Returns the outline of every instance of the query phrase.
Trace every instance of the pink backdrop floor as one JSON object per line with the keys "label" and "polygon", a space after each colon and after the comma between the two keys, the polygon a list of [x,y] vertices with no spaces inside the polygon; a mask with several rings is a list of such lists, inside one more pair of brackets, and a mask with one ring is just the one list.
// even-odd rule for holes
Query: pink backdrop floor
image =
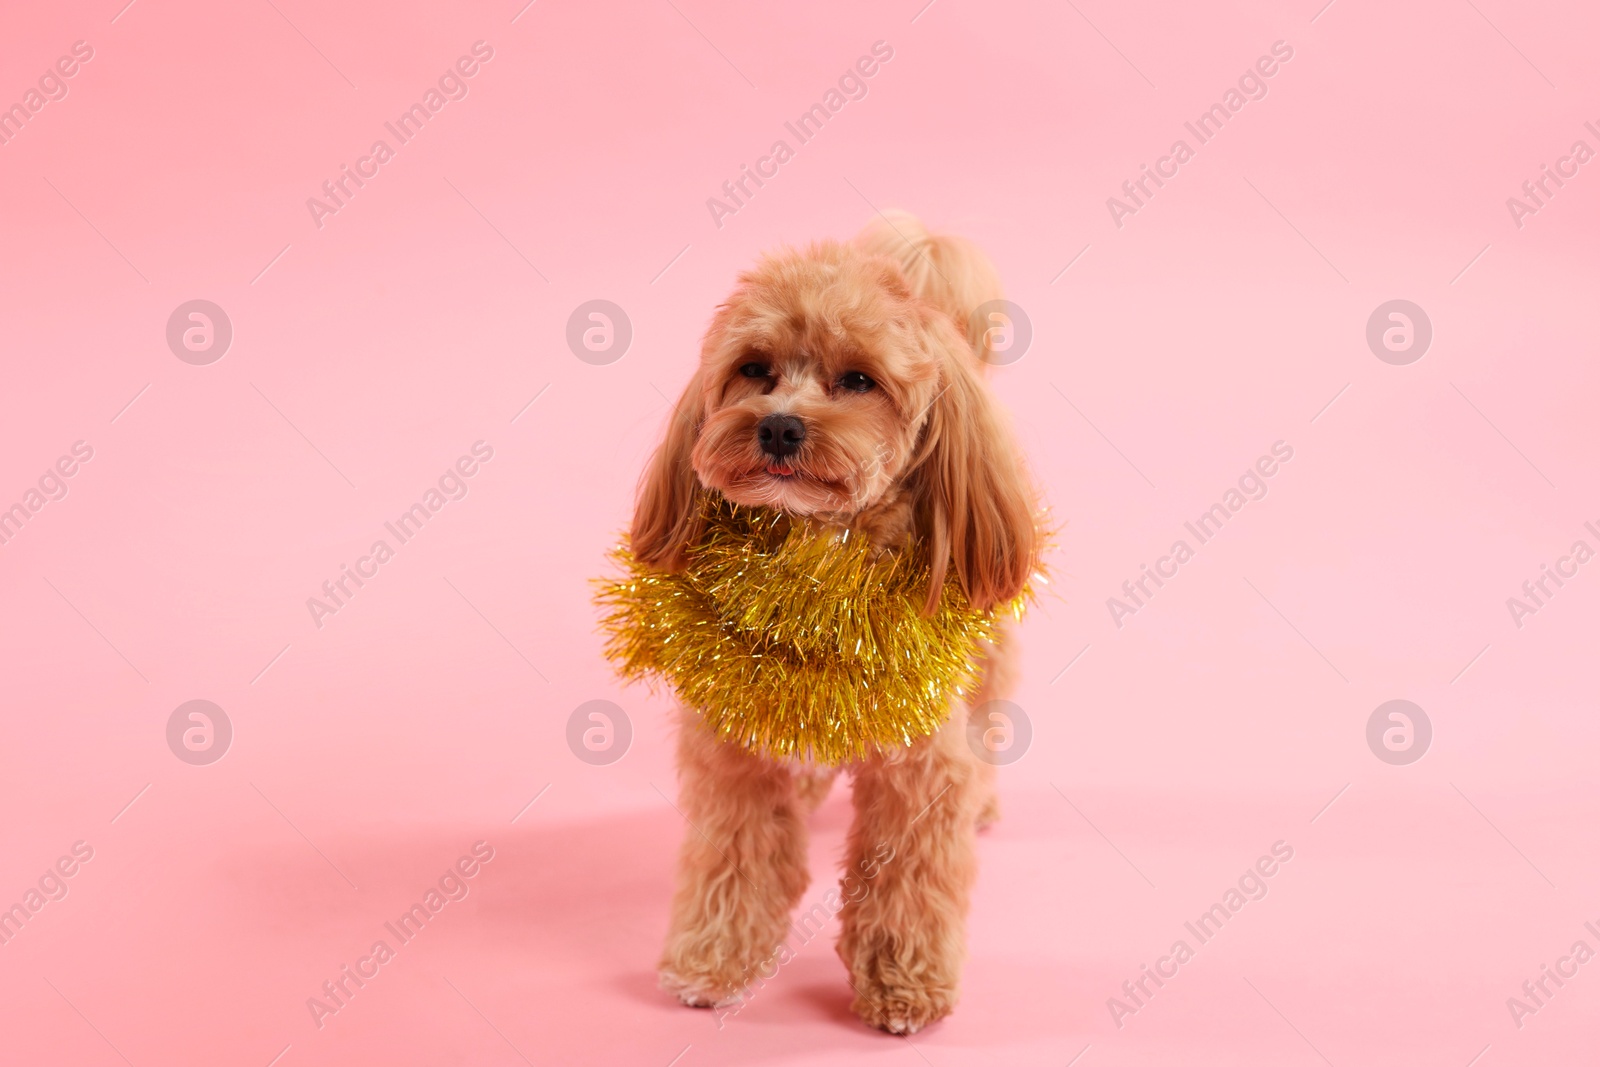
{"label": "pink backdrop floor", "polygon": [[[27,515],[0,546],[0,902],[24,908],[0,951],[0,1057],[9,1063],[134,1064],[980,1064],[1568,1064],[1593,1051],[1600,964],[1570,958],[1575,941],[1600,950],[1597,633],[1600,563],[1562,563],[1577,540],[1600,550],[1595,302],[1600,172],[1573,143],[1600,150],[1595,13],[1582,5],[1473,0],[1017,5],[954,1],[768,6],[697,0],[330,5],[296,0],[76,0],[7,14],[0,101],[22,104],[0,149],[4,220],[0,502]],[[1031,746],[1001,777],[1006,817],[983,841],[963,1002],[954,1018],[905,1041],[857,1025],[828,930],[723,1027],[653,988],[679,819],[664,699],[615,685],[599,657],[588,592],[712,309],[759,249],[850,232],[888,206],[906,207],[987,247],[1033,326],[1032,346],[994,376],[1063,528],[1052,595],[1023,630]],[[1137,613],[1115,621],[1107,603],[1280,440],[1294,455]],[[481,440],[493,457],[335,613],[315,621],[305,604]],[[1107,1005],[1279,841],[1294,857],[1135,1013],[1117,1021]],[[622,759],[594,766],[567,747],[567,718],[588,700],[617,702],[634,734]],[[624,308],[634,336],[620,360],[581,362],[565,342],[568,316],[593,298]],[[1433,733],[1421,760],[1385,763],[1366,741],[1373,709],[1399,698],[1423,708]],[[194,765],[167,744],[173,710],[194,699],[221,707],[233,732],[220,761]],[[480,840],[494,855],[409,944],[384,930]],[[893,54],[803,146],[786,129],[881,40]],[[223,309],[232,342],[179,359],[166,339],[173,310],[198,298]],[[375,139],[481,41],[426,126],[381,164],[362,163]],[[1367,343],[1367,320],[1391,299],[1421,307],[1433,338],[1383,361]],[[1291,53],[1205,144],[1185,130],[1278,43]],[[320,1028],[306,1002],[383,937],[399,947]],[[795,153],[737,212],[715,220],[705,201],[784,138]],[[813,902],[831,880],[850,809],[843,788],[815,815]],[[334,214],[306,207],[345,164],[370,174]],[[1146,163],[1170,174],[1131,214],[1106,206]],[[1546,564],[1569,573],[1521,619],[1506,605]],[[1569,972],[1526,1014],[1507,1006],[1546,966]],[[1161,160],[1179,138],[1195,151],[1175,172]]]}

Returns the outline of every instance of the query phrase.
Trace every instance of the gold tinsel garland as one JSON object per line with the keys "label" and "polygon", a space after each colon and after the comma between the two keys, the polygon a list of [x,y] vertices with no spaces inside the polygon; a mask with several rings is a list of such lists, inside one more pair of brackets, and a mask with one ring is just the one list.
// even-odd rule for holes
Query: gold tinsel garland
{"label": "gold tinsel garland", "polygon": [[[739,507],[714,494],[707,496],[705,537],[689,553],[683,574],[670,574],[644,566],[622,545],[610,555],[628,576],[598,582],[607,654],[625,679],[649,677],[666,681],[719,737],[772,757],[797,757],[835,766],[933,734],[949,715],[952,698],[962,696],[975,676],[981,644],[994,636],[996,612],[972,609],[953,575],[944,584],[936,613],[922,614],[931,573],[922,554],[913,548],[877,555],[861,536],[816,533],[777,511]],[[1001,609],[1020,617],[1027,593]]]}

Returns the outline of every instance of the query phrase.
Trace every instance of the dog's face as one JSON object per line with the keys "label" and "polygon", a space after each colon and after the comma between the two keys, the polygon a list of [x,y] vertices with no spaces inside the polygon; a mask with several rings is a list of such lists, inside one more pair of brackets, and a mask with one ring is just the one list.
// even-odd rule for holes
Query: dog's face
{"label": "dog's face", "polygon": [[690,459],[700,482],[738,504],[773,507],[800,514],[855,514],[879,502],[906,472],[939,382],[939,363],[920,341],[910,295],[893,266],[834,245],[768,259],[742,279],[740,287],[720,310],[703,345],[700,378],[705,413]]}
{"label": "dog's face", "polygon": [[855,245],[823,243],[801,252],[770,256],[741,276],[733,295],[720,307],[703,342],[700,365],[675,408],[667,434],[642,478],[631,531],[632,550],[641,561],[670,571],[680,569],[703,532],[703,490],[715,490],[737,504],[770,507],[850,525],[881,502],[906,524],[878,529],[887,538],[907,533],[925,546],[931,564],[930,611],[952,566],[972,604],[983,609],[1018,595],[1032,570],[1037,551],[1031,490],[1000,412],[977,370],[977,355],[951,311],[914,294],[897,262]]}

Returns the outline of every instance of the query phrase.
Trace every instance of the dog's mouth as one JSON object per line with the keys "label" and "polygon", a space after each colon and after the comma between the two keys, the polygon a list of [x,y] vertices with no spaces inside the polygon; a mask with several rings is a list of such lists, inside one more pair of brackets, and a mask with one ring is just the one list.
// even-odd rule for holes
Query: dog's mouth
{"label": "dog's mouth", "polygon": [[834,500],[850,497],[850,489],[847,479],[838,477],[826,470],[820,470],[801,464],[795,456],[780,457],[766,456],[757,464],[752,465],[738,481],[744,483],[727,486],[736,499],[748,495],[751,500],[792,509],[808,501]]}
{"label": "dog's mouth", "polygon": [[847,493],[848,489],[846,480],[807,468],[791,459],[781,459],[768,457],[760,469],[769,483],[783,485],[795,485],[806,484],[828,492]]}
{"label": "dog's mouth", "polygon": [[754,507],[768,507],[798,514],[839,511],[856,499],[856,472],[846,469],[826,455],[808,449],[780,455],[741,449],[708,447],[696,456],[695,471],[701,484],[720,493],[735,504]]}

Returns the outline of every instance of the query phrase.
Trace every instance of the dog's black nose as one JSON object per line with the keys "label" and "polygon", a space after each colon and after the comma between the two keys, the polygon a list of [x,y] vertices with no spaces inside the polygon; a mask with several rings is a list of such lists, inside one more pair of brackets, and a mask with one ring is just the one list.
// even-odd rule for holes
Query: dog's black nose
{"label": "dog's black nose", "polygon": [[798,417],[784,414],[773,414],[765,417],[758,423],[757,436],[762,451],[774,457],[787,457],[798,451],[806,435],[804,424]]}

